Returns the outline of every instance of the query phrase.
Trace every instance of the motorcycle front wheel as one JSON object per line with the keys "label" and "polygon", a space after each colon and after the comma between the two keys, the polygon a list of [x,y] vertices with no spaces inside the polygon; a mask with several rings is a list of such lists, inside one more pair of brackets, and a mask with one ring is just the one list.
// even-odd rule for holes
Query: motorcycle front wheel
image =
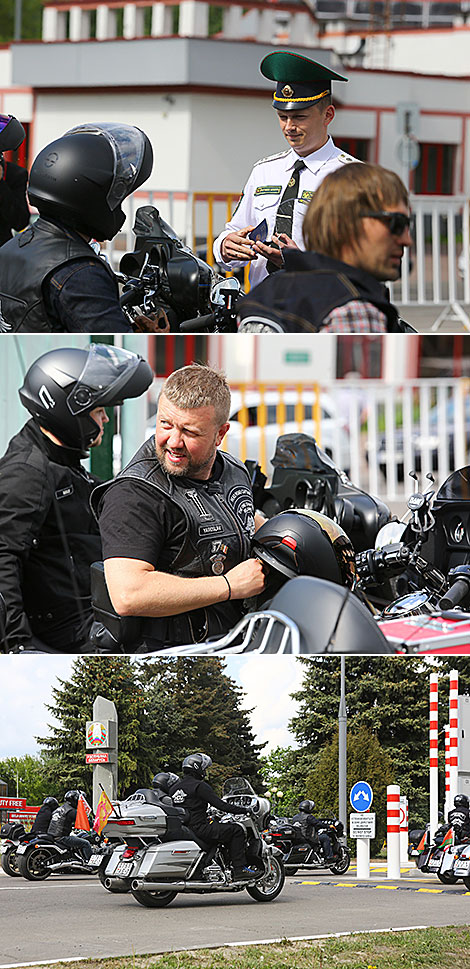
{"label": "motorcycle front wheel", "polygon": [[146,907],[164,907],[171,903],[178,893],[174,891],[154,891],[132,890],[130,891],[138,903]]}
{"label": "motorcycle front wheel", "polygon": [[28,880],[34,881],[47,879],[52,874],[51,870],[45,867],[46,862],[52,858],[52,854],[50,850],[45,847],[38,847],[30,851],[25,855],[21,855],[18,860],[18,868],[21,875]]}
{"label": "motorcycle front wheel", "polygon": [[268,902],[274,900],[280,893],[284,885],[285,879],[284,864],[274,857],[270,859],[270,865],[269,870],[265,876],[253,886],[247,886],[247,893],[255,900],[261,902]]}
{"label": "motorcycle front wheel", "polygon": [[331,872],[337,875],[345,874],[349,867],[351,862],[351,858],[349,850],[345,847],[341,846],[339,853],[339,857],[338,861],[333,864],[329,866]]}
{"label": "motorcycle front wheel", "polygon": [[457,883],[459,879],[456,875],[449,871],[450,872],[437,873],[437,876],[441,883],[448,885]]}
{"label": "motorcycle front wheel", "polygon": [[20,875],[16,858],[16,846],[13,846],[3,853],[1,857],[1,865],[4,872],[11,877],[20,877]]}

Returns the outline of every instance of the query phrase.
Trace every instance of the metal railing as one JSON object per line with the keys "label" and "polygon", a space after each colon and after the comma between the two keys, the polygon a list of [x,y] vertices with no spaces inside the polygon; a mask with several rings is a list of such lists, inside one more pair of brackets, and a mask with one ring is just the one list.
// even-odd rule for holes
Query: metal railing
{"label": "metal railing", "polygon": [[357,387],[338,381],[320,385],[237,386],[232,395],[240,394],[240,402],[223,445],[228,451],[244,460],[248,458],[257,460],[270,478],[277,437],[281,434],[299,431],[312,435],[340,468],[347,471],[355,485],[388,501],[400,500],[412,491],[409,471],[417,471],[422,478],[428,473],[433,473],[437,484],[441,484],[450,472],[469,463],[470,437],[470,381],[462,379],[421,379],[396,383],[374,380],[361,380]]}
{"label": "metal railing", "polygon": [[[414,243],[409,255],[403,259],[401,280],[390,287],[393,302],[403,304],[428,305],[450,304],[459,305],[470,304],[470,215],[469,200],[463,196],[411,196],[411,205],[416,224]],[[126,222],[120,234],[103,248],[114,268],[118,268],[122,253],[134,249],[134,236],[132,230],[136,209],[142,205],[155,205],[183,241],[212,265],[213,261],[212,248],[213,242],[229,218],[238,197],[237,193],[211,193],[175,191],[147,192],[140,190],[125,202]],[[245,283],[248,290],[247,273]]]}

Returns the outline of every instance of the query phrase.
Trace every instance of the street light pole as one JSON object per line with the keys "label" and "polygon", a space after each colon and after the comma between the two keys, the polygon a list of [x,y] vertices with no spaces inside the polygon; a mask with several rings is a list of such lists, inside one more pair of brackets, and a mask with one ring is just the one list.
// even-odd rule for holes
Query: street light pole
{"label": "street light pole", "polygon": [[340,706],[339,707],[338,722],[339,726],[338,733],[339,746],[338,759],[338,790],[339,812],[339,819],[343,823],[345,836],[347,835],[347,729],[347,712],[345,696],[345,656],[341,656]]}
{"label": "street light pole", "polygon": [[21,40],[22,14],[22,0],[15,0],[14,28],[14,40],[17,41]]}

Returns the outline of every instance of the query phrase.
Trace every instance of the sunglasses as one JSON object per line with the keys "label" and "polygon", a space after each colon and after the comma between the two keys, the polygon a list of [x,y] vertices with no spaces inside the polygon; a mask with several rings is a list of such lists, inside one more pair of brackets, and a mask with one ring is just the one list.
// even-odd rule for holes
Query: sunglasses
{"label": "sunglasses", "polygon": [[386,222],[389,230],[392,235],[401,236],[404,232],[412,227],[413,221],[412,216],[409,216],[401,212],[389,212],[383,211],[379,212],[365,211],[360,213],[361,217],[375,218]]}

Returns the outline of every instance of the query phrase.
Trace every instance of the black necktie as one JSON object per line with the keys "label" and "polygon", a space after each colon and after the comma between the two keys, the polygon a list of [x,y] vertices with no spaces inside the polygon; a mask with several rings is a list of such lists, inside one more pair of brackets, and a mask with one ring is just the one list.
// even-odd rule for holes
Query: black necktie
{"label": "black necktie", "polygon": [[[302,159],[298,159],[294,165],[293,172],[280,201],[276,216],[274,234],[278,235],[282,232],[292,238],[293,219],[294,203],[298,196],[299,187],[300,173],[306,166]],[[277,271],[280,267],[276,266],[268,259],[267,266],[268,274]]]}

